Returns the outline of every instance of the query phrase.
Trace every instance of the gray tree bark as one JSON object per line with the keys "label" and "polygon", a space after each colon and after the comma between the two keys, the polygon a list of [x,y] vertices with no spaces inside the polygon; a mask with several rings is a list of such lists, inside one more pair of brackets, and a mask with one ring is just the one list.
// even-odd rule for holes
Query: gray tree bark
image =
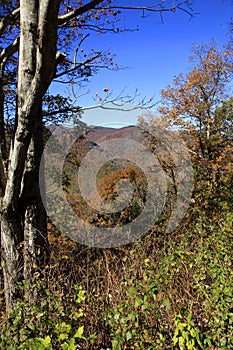
{"label": "gray tree bark", "polygon": [[[38,252],[40,247],[35,246],[41,244],[45,222],[45,215],[40,215],[43,211],[41,202],[35,204],[39,194],[38,180],[34,181],[38,176],[38,155],[35,151],[41,152],[37,147],[37,133],[41,124],[41,105],[42,97],[50,84],[54,74],[57,37],[57,20],[60,0],[43,0],[39,2],[35,0],[20,0],[20,35],[17,100],[17,123],[13,146],[11,150],[9,169],[4,196],[2,202],[1,231],[2,259],[4,263],[3,269],[6,306],[9,311],[19,295],[18,282],[25,277],[30,279],[31,275],[29,264],[37,263],[40,254],[35,255],[36,247]],[[42,211],[39,215],[38,210]]]}
{"label": "gray tree bark", "polygon": [[25,293],[26,298],[31,301],[35,299],[37,293],[35,288],[31,288],[31,283],[33,283],[34,273],[41,273],[48,260],[48,245],[47,234],[46,213],[42,201],[40,191],[39,180],[39,173],[40,161],[42,157],[43,147],[43,131],[42,118],[40,118],[34,128],[32,138],[29,146],[23,181],[22,193],[20,197],[20,204],[22,212],[24,231],[24,262],[23,277],[27,282],[27,287]]}

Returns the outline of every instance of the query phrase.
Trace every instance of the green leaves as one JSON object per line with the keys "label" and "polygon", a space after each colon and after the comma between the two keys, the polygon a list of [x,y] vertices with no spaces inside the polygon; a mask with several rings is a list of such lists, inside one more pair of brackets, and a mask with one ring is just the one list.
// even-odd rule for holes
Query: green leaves
{"label": "green leaves", "polygon": [[75,301],[77,302],[75,303],[79,303],[78,304],[85,300],[85,293],[86,293],[82,288],[82,286],[74,285],[75,291],[76,289],[77,296]]}
{"label": "green leaves", "polygon": [[84,327],[82,325],[81,328],[80,326],[76,332],[75,331],[74,338],[81,339],[85,339],[83,335],[84,331]]}
{"label": "green leaves", "polygon": [[199,328],[194,326],[194,325],[191,312],[188,316],[187,321],[183,321],[183,316],[179,313],[176,317],[175,321],[174,322],[175,329],[173,338],[173,342],[174,346],[178,345],[180,350],[193,350],[204,349],[201,339],[201,333]]}
{"label": "green leaves", "polygon": [[1,330],[0,337],[0,348],[6,348],[10,350],[24,350],[28,349],[33,350],[59,349],[76,350],[79,343],[85,340],[84,333],[84,326],[81,324],[84,314],[81,308],[76,309],[85,298],[84,296],[85,292],[81,286],[76,285],[70,290],[69,301],[73,300],[75,307],[72,312],[70,307],[64,307],[67,302],[62,291],[54,291],[52,292],[48,289],[44,289],[42,283],[37,288],[38,296],[40,296],[36,304],[30,304],[26,302],[19,302],[15,305],[15,309],[11,316],[11,318],[4,323],[0,323]]}
{"label": "green leaves", "polygon": [[35,338],[37,339],[34,339],[40,343],[39,347],[37,347],[38,350],[51,349],[52,349],[51,340],[50,336],[46,336],[45,338]]}

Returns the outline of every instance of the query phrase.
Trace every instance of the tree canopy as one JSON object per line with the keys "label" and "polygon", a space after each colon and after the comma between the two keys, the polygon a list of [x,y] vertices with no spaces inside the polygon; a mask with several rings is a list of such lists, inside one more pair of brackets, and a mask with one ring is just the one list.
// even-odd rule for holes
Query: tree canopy
{"label": "tree canopy", "polygon": [[[201,192],[205,189],[206,196],[211,200],[215,191],[228,198],[230,193],[232,172],[232,128],[233,128],[231,107],[232,105],[232,91],[231,87],[232,71],[232,51],[230,43],[220,50],[215,42],[211,42],[210,44],[193,46],[191,55],[189,60],[193,66],[187,74],[182,73],[174,77],[173,84],[169,85],[161,91],[161,101],[155,115],[149,114],[150,118],[147,127],[148,129],[163,126],[171,131],[180,133],[184,138],[192,156],[194,166],[198,174],[198,187]],[[157,140],[152,140],[152,144],[157,144]],[[141,123],[145,123],[143,117]]]}

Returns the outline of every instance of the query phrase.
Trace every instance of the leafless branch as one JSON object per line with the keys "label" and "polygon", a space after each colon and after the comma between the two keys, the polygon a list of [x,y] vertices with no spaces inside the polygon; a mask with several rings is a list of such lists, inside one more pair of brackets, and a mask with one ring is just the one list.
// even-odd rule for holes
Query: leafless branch
{"label": "leafless branch", "polygon": [[106,110],[112,110],[123,111],[127,112],[136,110],[145,109],[150,109],[154,107],[158,102],[154,100],[154,96],[148,99],[149,98],[144,98],[140,99],[136,104],[135,102],[137,98],[138,100],[139,95],[137,91],[138,90],[136,90],[133,96],[128,95],[124,95],[124,91],[123,91],[117,96],[112,98],[112,92],[110,92],[103,98],[96,94],[97,100],[98,98],[99,103],[96,104],[91,106],[83,107],[82,106],[81,111],[84,111],[96,109],[100,108]]}
{"label": "leafless branch", "polygon": [[18,50],[19,44],[19,38],[16,38],[13,43],[4,49],[0,52],[0,64],[5,62],[8,58]]}
{"label": "leafless branch", "polygon": [[62,25],[66,23],[70,20],[87,12],[92,9],[93,9],[103,1],[101,0],[93,0],[91,1],[85,5],[70,12],[64,15],[59,17],[58,20],[58,25]]}
{"label": "leafless branch", "polygon": [[[183,0],[185,1],[180,1],[179,3],[175,3],[171,6],[166,7],[164,1],[162,1],[156,4],[154,4],[150,6],[125,6],[117,5],[113,6],[109,5],[110,6],[100,7],[103,9],[124,10],[135,10],[142,11],[143,15],[143,17],[146,17],[145,13],[150,13],[155,12],[159,13],[164,12],[175,12],[176,10],[180,10],[186,12],[188,15],[193,16],[193,11],[192,13],[191,5],[192,1],[188,0]],[[187,8],[183,7],[186,6]]]}
{"label": "leafless branch", "polygon": [[86,34],[88,35],[85,35],[79,43],[75,51],[73,65],[75,68],[77,65],[77,55],[83,42],[90,36],[90,34]]}
{"label": "leafless branch", "polygon": [[8,25],[15,22],[19,16],[20,12],[20,8],[18,8],[14,10],[11,14],[7,16],[2,18],[0,21],[0,37],[4,32],[4,31]]}
{"label": "leafless branch", "polygon": [[[94,0],[87,3],[87,4],[68,13],[63,15],[58,18],[58,25],[61,26],[67,23],[74,18],[83,14],[93,9],[110,10],[119,10],[142,11],[143,17],[147,17],[146,14],[155,12],[159,13],[168,12],[174,12],[177,10],[183,11],[192,17],[193,13],[191,6],[193,0],[184,0],[177,3],[175,1],[173,5],[166,7],[165,1],[160,1],[160,2],[150,6],[132,6],[114,5],[116,6],[110,4],[106,6],[102,5],[102,0]],[[96,6],[101,5],[98,7]]]}
{"label": "leafless branch", "polygon": [[78,70],[79,69],[84,66],[86,66],[92,62],[96,59],[100,57],[101,53],[99,51],[97,54],[90,58],[82,62],[77,64],[78,63],[74,62],[73,66],[70,68],[60,73],[56,74],[55,79],[60,78],[60,77],[68,74]]}

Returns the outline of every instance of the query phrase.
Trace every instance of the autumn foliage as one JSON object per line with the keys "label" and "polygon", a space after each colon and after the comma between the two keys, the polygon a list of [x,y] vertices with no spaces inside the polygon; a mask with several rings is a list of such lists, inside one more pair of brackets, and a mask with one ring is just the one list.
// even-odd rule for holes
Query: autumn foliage
{"label": "autumn foliage", "polygon": [[191,155],[196,173],[196,184],[200,192],[205,193],[206,197],[212,200],[215,193],[226,198],[230,199],[232,171],[232,138],[233,122],[231,108],[232,104],[232,100],[229,93],[232,74],[232,63],[231,58],[232,52],[230,44],[221,50],[219,50],[216,44],[212,43],[204,46],[194,46],[190,60],[194,67],[186,75],[180,74],[174,78],[173,84],[162,90],[161,95],[161,104],[158,109],[158,114],[156,117],[150,116],[149,120],[149,124],[153,127],[160,125],[175,131],[179,131],[185,140]]}

